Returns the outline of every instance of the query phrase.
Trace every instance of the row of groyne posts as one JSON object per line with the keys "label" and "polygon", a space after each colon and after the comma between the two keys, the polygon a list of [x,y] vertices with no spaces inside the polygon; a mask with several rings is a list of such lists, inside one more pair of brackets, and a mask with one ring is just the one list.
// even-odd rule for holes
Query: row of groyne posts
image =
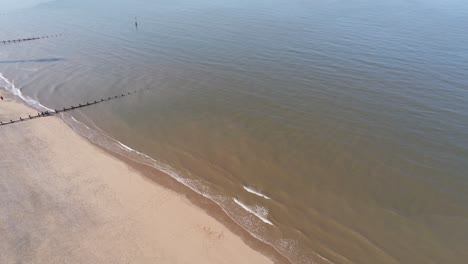
{"label": "row of groyne posts", "polygon": [[0,121],[0,126],[8,125],[35,119],[45,117],[57,115],[57,114],[62,113],[81,108],[86,107],[100,103],[120,98],[133,94],[147,90],[147,88],[144,88],[117,95],[112,97],[102,98],[98,100],[95,100],[91,102],[87,102],[84,104],[79,104],[75,106],[65,107],[61,109],[55,109],[52,111],[45,111],[37,113],[37,115],[28,115],[28,117],[19,117],[19,119],[14,120],[10,120],[6,122]]}
{"label": "row of groyne posts", "polygon": [[58,34],[56,35],[47,35],[39,37],[26,38],[14,40],[4,40],[0,42],[4,44],[4,45],[13,43],[17,43],[27,41],[37,40],[42,39],[50,38],[63,36],[63,34]]}

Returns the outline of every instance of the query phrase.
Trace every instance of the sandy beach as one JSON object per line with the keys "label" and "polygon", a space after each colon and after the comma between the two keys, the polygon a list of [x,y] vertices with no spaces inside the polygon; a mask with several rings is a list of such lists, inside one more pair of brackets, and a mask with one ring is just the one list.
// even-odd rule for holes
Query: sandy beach
{"label": "sandy beach", "polygon": [[[186,196],[158,184],[144,176],[132,166],[95,146],[77,134],[58,117],[48,117],[0,127],[0,238],[0,263],[273,263],[271,259],[255,250],[229,228],[196,205]],[[34,115],[36,111],[21,103],[1,89],[4,100],[0,102],[0,120],[16,119],[20,116]]]}

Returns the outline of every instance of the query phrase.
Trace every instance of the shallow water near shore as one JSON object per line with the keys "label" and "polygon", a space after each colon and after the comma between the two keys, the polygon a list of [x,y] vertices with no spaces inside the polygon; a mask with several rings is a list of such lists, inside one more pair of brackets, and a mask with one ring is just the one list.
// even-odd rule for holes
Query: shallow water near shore
{"label": "shallow water near shore", "polygon": [[[468,79],[468,5],[461,1],[325,1],[138,1],[88,1],[62,0],[2,13],[0,40],[25,38],[62,33],[63,37],[0,45],[0,85],[19,92],[36,107],[60,108],[143,88],[148,90],[117,100],[79,110],[64,118],[76,130],[96,143],[163,171],[222,206],[225,212],[257,238],[270,244],[295,263],[464,263],[468,257]],[[137,16],[139,27],[133,26]]]}

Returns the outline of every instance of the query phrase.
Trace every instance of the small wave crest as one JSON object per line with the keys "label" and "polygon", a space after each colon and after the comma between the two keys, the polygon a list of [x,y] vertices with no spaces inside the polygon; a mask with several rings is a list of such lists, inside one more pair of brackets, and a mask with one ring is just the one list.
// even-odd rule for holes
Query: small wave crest
{"label": "small wave crest", "polygon": [[28,96],[24,95],[20,89],[15,86],[13,82],[8,79],[1,73],[0,74],[0,86],[4,87],[9,92],[23,100],[25,103],[38,110],[49,111],[54,111],[54,110],[47,107],[41,104],[41,103],[34,99]]}
{"label": "small wave crest", "polygon": [[123,148],[128,151],[135,151],[133,149],[124,144],[120,142],[117,143]]}
{"label": "small wave crest", "polygon": [[256,205],[250,207],[244,204],[235,198],[234,199],[235,203],[242,207],[245,210],[251,213],[261,220],[265,223],[266,223],[273,226],[273,224],[272,222],[268,220],[267,215],[268,217],[268,209],[264,207]]}
{"label": "small wave crest", "polygon": [[270,200],[271,198],[263,194],[256,190],[251,187],[245,186],[242,187],[248,192],[256,195],[265,199]]}

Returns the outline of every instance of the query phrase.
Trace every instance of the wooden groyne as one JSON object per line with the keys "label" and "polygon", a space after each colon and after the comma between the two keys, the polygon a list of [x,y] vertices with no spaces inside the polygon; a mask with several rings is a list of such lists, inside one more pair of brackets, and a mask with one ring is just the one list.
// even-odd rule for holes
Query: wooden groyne
{"label": "wooden groyne", "polygon": [[63,34],[58,34],[54,35],[48,35],[37,37],[26,38],[11,40],[6,40],[0,41],[0,43],[3,43],[4,45],[9,44],[22,42],[27,41],[37,40],[42,39],[58,37],[63,36]]}
{"label": "wooden groyne", "polygon": [[10,125],[13,124],[41,118],[52,116],[77,109],[82,108],[109,101],[121,98],[133,94],[146,90],[148,89],[138,89],[140,90],[129,91],[131,92],[124,93],[110,97],[104,98],[81,104],[69,106],[70,107],[64,107],[60,109],[55,109],[52,111],[47,111],[39,112],[35,115],[29,115],[26,117],[20,117],[17,119],[13,119],[4,122],[0,120],[0,126]]}

